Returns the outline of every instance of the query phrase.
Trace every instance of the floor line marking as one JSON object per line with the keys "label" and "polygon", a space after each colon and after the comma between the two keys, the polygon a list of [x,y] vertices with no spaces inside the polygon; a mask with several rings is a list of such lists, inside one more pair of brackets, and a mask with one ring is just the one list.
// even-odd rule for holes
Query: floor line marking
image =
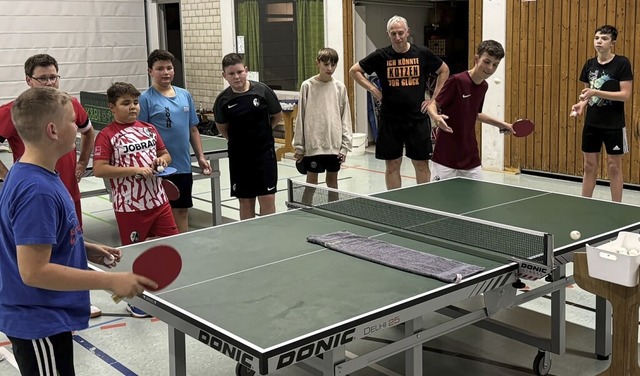
{"label": "floor line marking", "polygon": [[126,376],[137,376],[137,374],[101,350],[99,349],[82,337],[76,334],[73,335],[73,340],[80,345],[103,361],[112,367],[117,371]]}
{"label": "floor line marking", "polygon": [[122,323],[118,323],[106,325],[99,326],[101,330],[105,330],[117,328],[124,327],[128,325],[124,322],[120,322]]}

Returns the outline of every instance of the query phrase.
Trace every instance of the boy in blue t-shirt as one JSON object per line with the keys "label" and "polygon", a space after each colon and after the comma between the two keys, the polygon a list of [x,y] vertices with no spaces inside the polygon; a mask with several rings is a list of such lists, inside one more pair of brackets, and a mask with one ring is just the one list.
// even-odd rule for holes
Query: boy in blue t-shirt
{"label": "boy in blue t-shirt", "polygon": [[148,72],[152,80],[152,84],[139,98],[140,110],[138,120],[152,124],[161,136],[172,159],[170,166],[177,169],[177,173],[164,178],[172,181],[178,188],[181,193],[179,199],[170,201],[173,216],[180,232],[188,232],[188,209],[193,207],[192,192],[193,181],[190,146],[193,148],[199,167],[204,175],[211,175],[211,167],[209,161],[204,157],[201,138],[197,126],[199,122],[193,98],[187,90],[176,86],[172,84],[175,74],[174,66],[176,60],[173,54],[165,50],[153,50],[148,58]]}
{"label": "boy in blue t-shirt", "polygon": [[157,285],[149,279],[130,273],[105,273],[88,270],[87,261],[103,264],[108,255],[117,263],[122,255],[119,250],[101,245],[86,243],[70,196],[55,169],[56,161],[75,147],[76,132],[75,115],[70,96],[52,87],[35,87],[27,90],[16,99],[11,110],[11,117],[26,147],[25,154],[11,167],[0,195],[0,331],[6,334],[12,344],[15,357],[22,375],[41,375],[45,370],[62,375],[74,375],[72,331],[87,328],[90,312],[89,289],[104,289],[129,298]]}

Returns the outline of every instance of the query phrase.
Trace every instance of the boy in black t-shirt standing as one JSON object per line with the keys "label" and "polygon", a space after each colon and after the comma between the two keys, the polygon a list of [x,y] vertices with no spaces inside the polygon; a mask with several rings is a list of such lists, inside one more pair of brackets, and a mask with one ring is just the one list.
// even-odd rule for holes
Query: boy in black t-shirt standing
{"label": "boy in black t-shirt standing", "polygon": [[[580,101],[572,106],[572,116],[582,115],[587,108],[582,136],[582,149],[584,157],[584,172],[582,186],[582,196],[591,197],[595,188],[598,171],[598,162],[603,142],[607,153],[607,166],[612,200],[618,202],[622,200],[623,183],[622,166],[622,157],[628,150],[625,124],[624,103],[631,95],[633,74],[630,62],[626,57],[614,54],[611,49],[616,42],[618,31],[613,25],[603,25],[596,30],[594,40],[594,47],[598,56],[587,60],[583,68],[579,80],[585,83],[585,89],[581,90]],[[603,84],[610,80],[619,81],[619,90],[613,91],[603,90]]]}
{"label": "boy in black t-shirt standing", "polygon": [[223,76],[231,86],[219,94],[213,108],[216,125],[220,132],[228,141],[229,164],[231,183],[231,195],[239,199],[241,220],[255,217],[256,196],[260,206],[260,216],[275,213],[275,197],[277,181],[277,167],[273,135],[272,130],[282,118],[282,109],[274,92],[265,84],[248,80],[246,67],[241,56],[234,52],[223,57]]}
{"label": "boy in black t-shirt standing", "polygon": [[[406,147],[406,156],[412,160],[416,173],[416,179],[418,184],[430,181],[429,161],[432,151],[430,134],[431,128],[426,112],[430,100],[425,100],[426,80],[429,73],[436,73],[438,76],[433,98],[436,97],[449,75],[449,67],[427,48],[408,43],[409,31],[407,20],[399,16],[394,16],[387,22],[387,32],[391,41],[391,45],[375,51],[351,67],[349,73],[356,82],[370,92],[381,104],[379,131],[375,157],[386,161],[385,179],[387,190],[401,187],[400,169],[402,161],[403,147]],[[374,73],[378,75],[383,91],[378,90],[364,75]]]}

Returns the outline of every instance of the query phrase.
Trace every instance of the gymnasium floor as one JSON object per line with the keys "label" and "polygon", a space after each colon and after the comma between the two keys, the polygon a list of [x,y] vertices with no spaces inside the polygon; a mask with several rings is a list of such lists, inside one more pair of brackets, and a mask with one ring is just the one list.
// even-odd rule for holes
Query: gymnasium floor
{"label": "gymnasium floor", "polygon": [[[132,318],[126,313],[124,303],[117,305],[112,302],[108,293],[103,291],[92,291],[92,302],[103,310],[103,316],[90,320],[88,329],[76,333],[74,343],[77,375],[168,375],[167,325],[152,318],[138,319]],[[532,362],[538,350],[474,327],[468,327],[427,343],[423,347],[425,375],[523,375],[532,374]],[[594,303],[593,296],[580,290],[576,285],[567,290],[567,304],[567,352],[562,356],[552,355],[551,375],[594,375],[607,368],[608,362],[594,360],[594,314],[590,309]],[[384,190],[384,163],[373,158],[373,148],[368,148],[364,156],[349,156],[340,175],[340,189],[364,194]],[[111,204],[105,196],[82,199],[85,236],[87,240],[118,246],[118,235]],[[234,375],[235,362],[187,337],[187,367],[189,375],[217,376]],[[546,314],[549,310],[549,299],[543,298],[500,314],[500,319],[527,327],[534,333],[548,333]],[[581,184],[545,178],[485,171],[485,180],[579,195]],[[285,211],[286,178],[304,179],[295,169],[293,160],[289,157],[279,163],[280,191],[276,197],[278,211]],[[226,221],[238,219],[237,200],[230,198],[226,159],[221,162],[222,180],[223,215]],[[352,376],[373,375],[403,375],[402,359],[396,356],[373,367],[357,372]],[[209,203],[196,200],[190,215],[190,224],[194,229],[210,226]],[[381,345],[397,334],[390,330],[382,335],[347,349],[352,354]],[[406,159],[402,167],[403,186],[415,185],[414,173],[410,162]],[[8,358],[0,362],[0,376],[14,376],[19,374]],[[194,193],[206,199],[209,194],[208,180],[199,180],[194,184]],[[624,202],[636,204],[640,202],[640,192],[624,190]],[[0,354],[8,354],[11,348],[5,336],[0,333]],[[103,183],[90,178],[81,183],[82,189],[93,189]],[[308,375],[303,371],[293,368],[276,373],[283,376]],[[609,188],[597,186],[595,197],[609,199]],[[7,164],[10,160],[10,154],[0,150],[0,159]],[[428,320],[443,320],[439,315],[428,315]]]}

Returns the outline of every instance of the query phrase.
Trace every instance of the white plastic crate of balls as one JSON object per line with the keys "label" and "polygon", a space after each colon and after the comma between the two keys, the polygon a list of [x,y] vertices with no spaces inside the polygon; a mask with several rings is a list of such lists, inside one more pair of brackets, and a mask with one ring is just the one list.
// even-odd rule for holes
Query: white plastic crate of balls
{"label": "white plastic crate of balls", "polygon": [[587,244],[586,248],[589,273],[591,277],[629,287],[633,287],[638,285],[638,268],[640,264],[640,234],[628,232],[619,232],[618,237],[613,241],[594,247]]}

